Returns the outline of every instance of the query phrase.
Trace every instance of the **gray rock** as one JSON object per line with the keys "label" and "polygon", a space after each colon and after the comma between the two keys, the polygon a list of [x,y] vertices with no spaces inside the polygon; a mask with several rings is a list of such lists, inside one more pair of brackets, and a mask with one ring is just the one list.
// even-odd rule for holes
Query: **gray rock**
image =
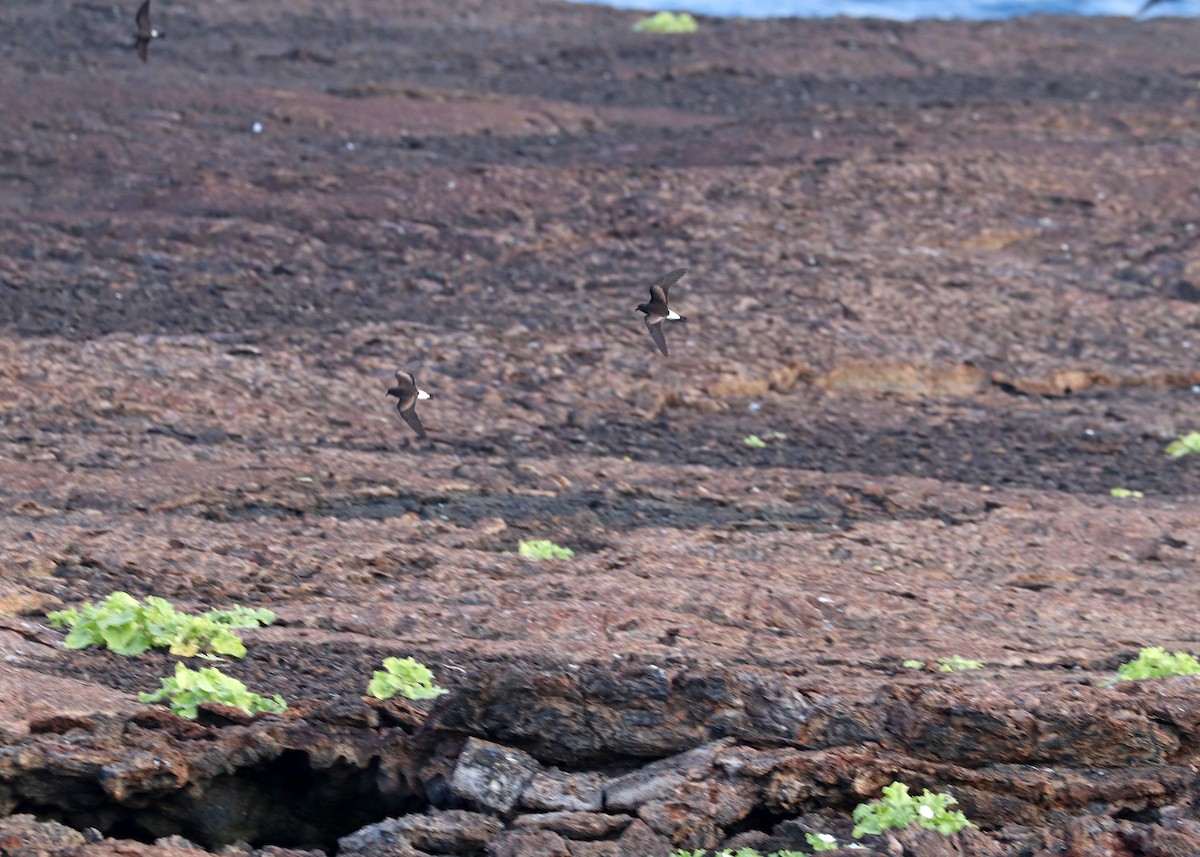
{"label": "gray rock", "polygon": [[635,819],[617,840],[618,852],[622,857],[667,857],[673,850],[671,843],[667,838],[659,835],[643,822]]}
{"label": "gray rock", "polygon": [[338,840],[338,854],[342,857],[350,857],[354,855],[363,855],[363,857],[422,857],[409,840],[392,826],[397,819],[389,819],[382,822],[361,828],[353,833]]}
{"label": "gray rock", "polygon": [[422,851],[442,854],[469,855],[480,853],[504,831],[504,825],[495,817],[479,813],[459,810],[431,811],[427,814],[412,814],[385,821],[374,827],[386,826],[388,833],[404,838],[414,847]]}
{"label": "gray rock", "polygon": [[520,806],[531,809],[549,811],[598,811],[604,807],[604,785],[606,778],[597,773],[570,773],[551,768],[537,773],[521,795]]}
{"label": "gray rock", "polygon": [[688,778],[699,778],[699,774],[711,768],[713,758],[718,752],[731,744],[733,739],[722,739],[680,754],[656,761],[636,771],[608,781],[604,787],[604,804],[607,809],[635,811],[647,801],[668,799]]}
{"label": "gray rock", "polygon": [[577,842],[574,841],[567,843],[571,857],[622,857],[619,844],[613,841],[595,841]]}
{"label": "gray rock", "polygon": [[0,852],[6,857],[37,857],[82,846],[85,842],[84,836],[77,831],[60,823],[52,821],[39,822],[34,815],[18,814],[0,820]]}
{"label": "gray rock", "polygon": [[458,759],[450,784],[450,790],[459,797],[469,800],[482,807],[501,813],[507,813],[513,808],[540,767],[535,758],[521,751],[472,738],[467,741]]}
{"label": "gray rock", "polygon": [[489,857],[572,857],[567,842],[561,837],[549,831],[511,831],[502,835],[488,851]]}
{"label": "gray rock", "polygon": [[603,838],[624,830],[633,820],[632,816],[587,812],[561,811],[557,812],[522,815],[513,820],[513,829],[534,828],[549,830],[573,840],[586,840]]}

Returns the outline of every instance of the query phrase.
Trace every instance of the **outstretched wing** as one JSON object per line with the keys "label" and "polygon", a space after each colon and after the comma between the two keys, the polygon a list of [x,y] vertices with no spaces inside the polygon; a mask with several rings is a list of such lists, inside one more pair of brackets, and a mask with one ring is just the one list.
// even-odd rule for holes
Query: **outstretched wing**
{"label": "outstretched wing", "polygon": [[673,271],[656,280],[650,287],[650,292],[653,300],[660,300],[665,303],[671,286],[677,282],[688,273],[689,268],[681,268]]}
{"label": "outstretched wing", "polygon": [[[152,30],[150,19],[150,0],[145,0],[136,13],[135,20],[137,31],[140,36],[149,37]],[[139,53],[143,48],[139,42]]]}
{"label": "outstretched wing", "polygon": [[651,323],[647,317],[646,325],[656,345],[664,356],[669,356],[665,336],[662,329],[662,322],[656,323]]}
{"label": "outstretched wing", "polygon": [[399,410],[399,412],[406,422],[414,431],[418,437],[423,439],[427,437],[426,432],[418,416],[414,407],[406,410]]}
{"label": "outstretched wing", "polygon": [[137,38],[135,45],[137,54],[144,63],[148,61],[148,49],[149,39]]}

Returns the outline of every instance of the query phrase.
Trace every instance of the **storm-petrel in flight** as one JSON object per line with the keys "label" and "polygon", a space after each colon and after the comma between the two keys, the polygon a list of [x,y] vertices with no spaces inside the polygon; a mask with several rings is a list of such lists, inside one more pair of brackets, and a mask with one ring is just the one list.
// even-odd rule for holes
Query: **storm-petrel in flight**
{"label": "storm-petrel in flight", "polygon": [[415,410],[416,401],[431,398],[428,393],[419,389],[415,381],[414,376],[401,370],[397,370],[395,374],[397,381],[396,386],[388,389],[385,396],[395,396],[398,400],[395,408],[418,436],[423,439],[427,436],[422,424]]}
{"label": "storm-petrel in flight", "polygon": [[637,310],[645,313],[645,323],[655,343],[665,357],[669,354],[662,326],[663,321],[667,320],[687,322],[685,318],[668,308],[668,294],[670,287],[688,273],[689,268],[681,268],[664,275],[649,286],[650,300],[646,303],[638,305]]}
{"label": "storm-petrel in flight", "polygon": [[150,0],[145,0],[139,8],[135,18],[136,25],[135,46],[137,53],[144,63],[148,58],[148,45],[154,39],[164,37],[164,33],[153,28],[150,21]]}

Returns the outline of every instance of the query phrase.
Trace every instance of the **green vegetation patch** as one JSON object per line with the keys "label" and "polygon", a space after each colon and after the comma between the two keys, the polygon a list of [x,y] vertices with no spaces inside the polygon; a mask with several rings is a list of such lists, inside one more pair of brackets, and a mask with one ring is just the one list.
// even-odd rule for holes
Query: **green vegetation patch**
{"label": "green vegetation patch", "polygon": [[398,694],[411,700],[431,699],[449,692],[445,688],[432,684],[433,674],[426,666],[410,657],[403,658],[389,657],[383,661],[384,669],[375,671],[368,685],[367,691],[370,696],[380,699],[388,699]]}
{"label": "green vegetation patch", "polygon": [[245,656],[245,645],[232,629],[272,624],[276,615],[268,609],[237,606],[226,610],[211,610],[199,616],[179,612],[165,599],[149,595],[142,603],[124,591],[111,593],[103,602],[86,604],[79,610],[72,608],[48,613],[47,618],[54,627],[70,629],[64,643],[73,650],[102,645],[119,654],[138,655],[152,648],[168,648],[172,654],[183,657]]}
{"label": "green vegetation patch", "polygon": [[1200,674],[1200,663],[1193,655],[1183,652],[1168,653],[1164,648],[1156,646],[1141,649],[1137,658],[1118,667],[1116,681],[1139,680],[1170,677],[1175,676]]}
{"label": "green vegetation patch", "polygon": [[1173,457],[1177,458],[1193,454],[1200,454],[1200,432],[1194,431],[1180,437],[1168,445],[1164,451]]}
{"label": "green vegetation patch", "polygon": [[698,31],[698,25],[695,19],[690,13],[684,12],[676,13],[663,11],[637,21],[632,28],[637,32],[676,34],[694,33]]}
{"label": "green vegetation patch", "polygon": [[193,671],[180,662],[176,664],[174,677],[162,677],[160,689],[151,693],[140,693],[138,699],[145,704],[167,700],[173,713],[187,719],[196,719],[199,705],[205,703],[217,703],[237,708],[248,714],[267,713],[282,713],[287,707],[285,700],[278,693],[269,699],[249,691],[240,680],[224,674],[214,666]]}
{"label": "green vegetation patch", "polygon": [[569,559],[575,555],[572,549],[560,546],[549,540],[520,540],[518,553],[522,557],[536,560],[559,559]]}
{"label": "green vegetation patch", "polygon": [[937,659],[939,671],[947,672],[982,669],[983,663],[972,660],[957,655],[953,655],[948,657],[942,657]]}
{"label": "green vegetation patch", "polygon": [[852,832],[853,837],[858,838],[870,834],[879,834],[888,829],[904,829],[913,824],[949,836],[967,827],[976,827],[960,811],[947,809],[958,801],[946,793],[933,793],[926,789],[921,795],[914,797],[909,792],[909,787],[900,780],[882,788],[883,797],[878,801],[861,804],[854,809],[853,817],[856,824]]}

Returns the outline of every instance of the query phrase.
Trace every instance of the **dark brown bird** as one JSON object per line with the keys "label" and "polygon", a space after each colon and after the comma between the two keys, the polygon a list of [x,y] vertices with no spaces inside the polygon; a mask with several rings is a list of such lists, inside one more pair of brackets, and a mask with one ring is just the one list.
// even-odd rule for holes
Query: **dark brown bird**
{"label": "dark brown bird", "polygon": [[668,308],[668,294],[670,287],[688,273],[689,268],[681,268],[664,275],[649,286],[650,301],[639,305],[636,310],[645,313],[645,323],[656,345],[664,356],[668,356],[668,350],[661,324],[666,320],[686,322],[686,319]]}
{"label": "dark brown bird", "polygon": [[415,410],[416,401],[431,398],[428,393],[419,389],[416,384],[414,376],[401,370],[397,370],[395,374],[397,381],[396,386],[388,389],[385,396],[395,396],[398,400],[395,408],[418,436],[423,439],[427,436],[422,424]]}
{"label": "dark brown bird", "polygon": [[1134,17],[1137,18],[1143,15],[1147,11],[1160,3],[1169,2],[1175,2],[1175,0],[1146,0]]}
{"label": "dark brown bird", "polygon": [[153,28],[150,21],[150,0],[144,0],[135,17],[136,28],[135,37],[135,48],[138,55],[143,62],[148,61],[148,45],[154,39],[163,37],[165,33]]}

